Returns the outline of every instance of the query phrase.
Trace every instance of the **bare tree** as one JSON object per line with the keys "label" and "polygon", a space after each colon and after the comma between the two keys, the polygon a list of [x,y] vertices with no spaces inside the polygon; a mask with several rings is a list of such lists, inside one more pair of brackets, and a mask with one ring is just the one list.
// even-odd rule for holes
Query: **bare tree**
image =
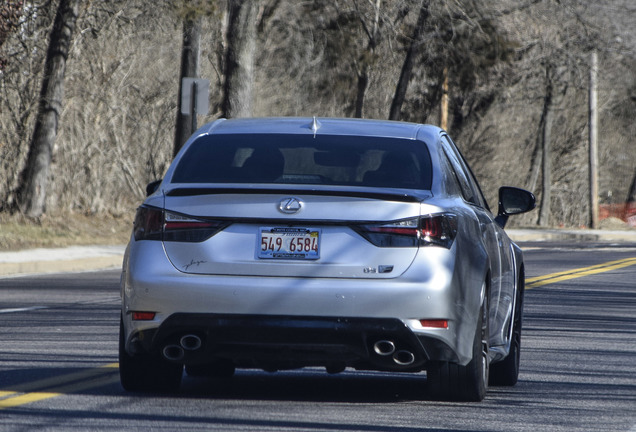
{"label": "bare tree", "polygon": [[[608,205],[628,197],[636,160],[633,138],[636,134],[636,58],[634,0],[503,0],[429,1],[429,14],[413,59],[411,74],[399,115],[400,119],[437,123],[445,68],[448,72],[449,98],[449,128],[474,169],[491,204],[496,200],[497,188],[503,184],[530,187],[541,200],[546,106],[546,65],[553,64],[550,205],[550,225],[581,226],[588,222],[588,191],[587,150],[587,79],[590,50],[598,50],[603,72],[599,77],[599,197]],[[210,104],[214,110],[203,121],[234,114],[222,113],[224,86],[231,83],[230,65],[226,79],[226,0],[177,0],[169,2],[149,2],[142,0],[113,0],[84,3],[66,69],[63,106],[64,120],[59,122],[46,196],[47,213],[72,211],[99,213],[127,214],[144,194],[144,184],[164,175],[174,152],[179,66],[182,51],[184,8],[197,10],[202,18],[199,75],[211,80]],[[353,116],[356,111],[373,118],[387,117],[410,45],[423,0],[316,0],[307,3],[290,0],[261,0],[257,15],[253,86],[239,102],[253,102],[252,115],[306,115]],[[25,1],[17,29],[7,34],[0,50],[8,62],[0,73],[0,211],[16,209],[34,132],[44,63],[58,0]],[[514,223],[529,226],[537,223],[539,211],[518,217]],[[367,60],[367,84],[358,86],[361,61]],[[367,50],[375,21],[379,24],[373,52]],[[0,8],[17,4],[18,0],[3,0]]]}
{"label": "bare tree", "polygon": [[224,98],[222,106],[223,116],[230,118],[235,117],[247,117],[252,115],[252,98],[254,79],[253,63],[257,37],[256,38],[257,20],[260,4],[260,0],[228,0],[228,13],[227,46],[225,70]]}
{"label": "bare tree", "polygon": [[415,57],[422,42],[421,37],[424,31],[425,22],[429,16],[429,8],[430,0],[422,0],[419,13],[418,18],[411,41],[404,60],[393,100],[390,109],[389,120],[399,120],[401,115],[401,109],[405,99],[407,90],[414,64]]}
{"label": "bare tree", "polygon": [[[18,28],[22,14],[23,2],[22,0],[6,0],[5,4],[0,6],[0,48],[4,43],[10,34],[14,32]],[[0,70],[2,70],[7,62],[7,60],[0,56]]]}
{"label": "bare tree", "polygon": [[41,216],[45,211],[46,200],[53,146],[57,135],[58,125],[61,113],[64,93],[64,80],[67,60],[74,29],[79,13],[80,0],[60,0],[50,36],[44,70],[44,78],[42,84],[37,119],[30,146],[26,166],[21,176],[22,180],[18,193],[18,206],[20,211],[30,217],[36,218]]}
{"label": "bare tree", "polygon": [[361,24],[368,39],[367,45],[357,62],[357,89],[355,105],[355,117],[360,118],[363,116],[363,112],[364,100],[369,83],[369,70],[376,57],[375,51],[381,35],[380,30],[380,13],[382,4],[381,0],[375,0],[373,7],[373,17],[370,26],[366,21],[362,13],[359,9],[357,2],[354,2],[360,18]]}

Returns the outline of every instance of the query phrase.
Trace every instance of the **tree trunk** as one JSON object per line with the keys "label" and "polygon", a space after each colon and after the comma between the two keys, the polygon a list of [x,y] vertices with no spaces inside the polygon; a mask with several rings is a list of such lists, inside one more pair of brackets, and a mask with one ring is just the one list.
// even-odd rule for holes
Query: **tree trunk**
{"label": "tree trunk", "polygon": [[635,170],[634,176],[632,180],[627,199],[628,204],[629,203],[636,203],[636,172]]}
{"label": "tree trunk", "polygon": [[40,217],[45,211],[45,207],[52,152],[56,137],[64,93],[64,85],[65,69],[73,33],[79,13],[80,0],[60,0],[50,37],[44,69],[44,75],[35,127],[31,141],[26,165],[21,175],[21,181],[17,195],[18,210],[28,216],[35,218]]}
{"label": "tree trunk", "polygon": [[364,100],[368,86],[369,78],[369,65],[365,63],[365,64],[360,65],[360,70],[358,73],[358,77],[356,97],[354,118],[362,118],[363,114]]}
{"label": "tree trunk", "polygon": [[542,173],[543,171],[542,194],[538,225],[543,226],[548,226],[550,218],[551,190],[552,177],[551,174],[551,133],[553,113],[553,85],[552,68],[549,64],[546,68],[546,93],[544,99],[544,104],[542,116],[542,124],[543,128],[541,132],[543,154],[542,156],[543,165]]}
{"label": "tree trunk", "polygon": [[414,58],[418,50],[421,43],[421,38],[426,20],[429,15],[429,0],[422,0],[417,22],[402,68],[392,103],[390,109],[389,120],[400,120],[401,116],[401,109],[405,98],[413,67]]}
{"label": "tree trunk", "polygon": [[370,29],[366,25],[362,17],[361,18],[363,26],[367,34],[368,42],[366,49],[358,62],[359,63],[357,76],[358,80],[357,87],[354,118],[363,118],[364,101],[369,82],[369,72],[371,65],[374,61],[375,54],[375,50],[377,46],[379,34],[381,0],[376,0],[374,7],[375,13],[373,25]]}
{"label": "tree trunk", "polygon": [[183,145],[191,135],[195,132],[192,128],[192,114],[181,114],[182,79],[187,77],[192,78],[199,78],[199,72],[200,45],[201,29],[201,18],[185,18],[183,25],[183,39],[181,61],[181,66],[178,103],[179,109],[177,114],[175,140],[174,143],[173,158],[177,154]]}
{"label": "tree trunk", "polygon": [[223,116],[228,118],[247,117],[252,116],[253,67],[256,38],[256,28],[260,1],[254,0],[228,0],[228,19],[226,64],[223,105],[222,106]]}

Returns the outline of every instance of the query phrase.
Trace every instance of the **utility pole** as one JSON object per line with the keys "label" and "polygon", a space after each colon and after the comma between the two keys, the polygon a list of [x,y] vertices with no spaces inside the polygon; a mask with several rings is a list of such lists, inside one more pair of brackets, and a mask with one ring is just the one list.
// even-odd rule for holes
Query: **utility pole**
{"label": "utility pole", "polygon": [[440,111],[440,127],[445,130],[448,130],[448,108],[449,98],[448,91],[449,93],[448,80],[448,69],[446,66],[443,70],[443,74],[442,93]]}
{"label": "utility pole", "polygon": [[[179,104],[181,104],[183,89],[182,87],[183,79],[187,77],[198,78],[199,73],[200,42],[202,21],[200,17],[192,17],[184,19],[183,26],[183,33],[179,97]],[[196,112],[187,110],[191,114],[183,114],[180,105],[177,114],[175,133],[175,139],[173,147],[173,158],[177,154],[183,145],[191,135],[195,132],[196,120]]]}
{"label": "utility pole", "polygon": [[549,225],[551,213],[551,197],[552,175],[552,166],[551,151],[552,147],[551,138],[551,131],[553,118],[554,90],[554,65],[548,64],[545,71],[546,83],[541,129],[542,149],[542,184],[541,203],[539,213],[538,225],[544,227]]}
{"label": "utility pole", "polygon": [[591,56],[590,82],[589,93],[589,176],[590,184],[589,188],[590,192],[590,227],[594,229],[598,228],[599,216],[598,183],[598,132],[597,128],[598,124],[597,91],[598,63],[597,54],[595,50]]}

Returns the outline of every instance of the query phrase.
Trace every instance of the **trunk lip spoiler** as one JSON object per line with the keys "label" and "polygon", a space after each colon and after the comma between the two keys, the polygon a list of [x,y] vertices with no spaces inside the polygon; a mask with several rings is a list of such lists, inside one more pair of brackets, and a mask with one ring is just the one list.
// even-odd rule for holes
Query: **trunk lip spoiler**
{"label": "trunk lip spoiler", "polygon": [[371,191],[366,188],[354,189],[342,189],[328,188],[324,189],[308,188],[287,188],[266,187],[262,188],[246,187],[223,187],[195,186],[183,187],[179,186],[164,192],[166,197],[180,197],[204,195],[251,194],[268,195],[299,195],[330,196],[364,198],[389,201],[408,202],[417,203],[433,196],[431,192],[426,190],[407,190],[387,189],[380,191]]}

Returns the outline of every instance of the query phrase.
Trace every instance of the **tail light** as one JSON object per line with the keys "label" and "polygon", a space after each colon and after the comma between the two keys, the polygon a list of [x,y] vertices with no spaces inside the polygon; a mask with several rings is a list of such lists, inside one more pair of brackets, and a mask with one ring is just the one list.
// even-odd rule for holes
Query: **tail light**
{"label": "tail light", "polygon": [[435,245],[444,247],[450,249],[457,233],[457,217],[452,214],[442,214],[438,215],[432,215],[420,218],[420,245],[426,246],[429,245]]}
{"label": "tail light", "polygon": [[142,206],[137,211],[135,219],[133,231],[135,240],[159,240],[177,242],[200,242],[206,240],[229,225],[229,222],[196,218],[152,207],[146,207]]}
{"label": "tail light", "polygon": [[163,212],[161,209],[150,207],[144,207],[142,206],[137,209],[133,227],[133,233],[135,240],[162,240],[163,222]]}
{"label": "tail light", "polygon": [[381,247],[406,247],[429,246],[441,246],[447,248],[451,247],[457,232],[457,219],[455,215],[449,214],[438,214],[414,218],[382,224],[378,224],[360,225],[353,227],[359,234],[376,246]]}

